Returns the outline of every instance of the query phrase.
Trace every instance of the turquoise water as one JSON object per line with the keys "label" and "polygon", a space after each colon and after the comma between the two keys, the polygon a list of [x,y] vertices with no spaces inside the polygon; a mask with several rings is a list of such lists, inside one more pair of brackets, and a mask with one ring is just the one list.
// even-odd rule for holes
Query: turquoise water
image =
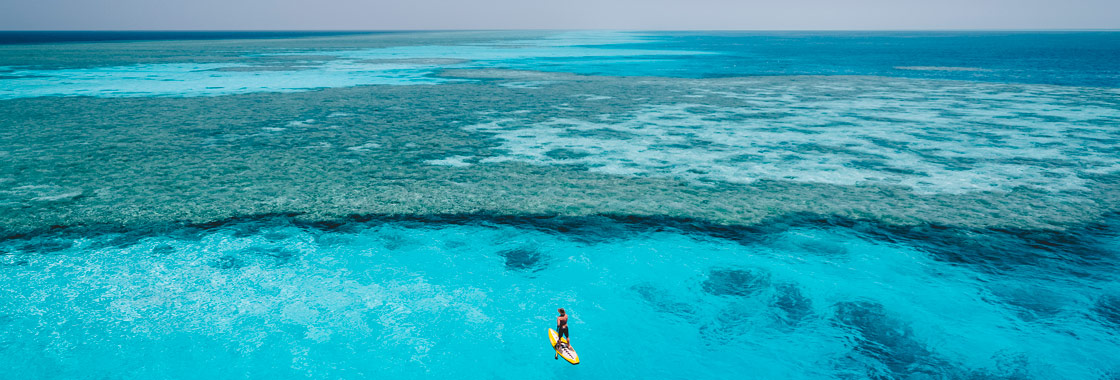
{"label": "turquoise water", "polygon": [[[494,378],[577,378],[974,379],[1113,379],[1120,375],[1120,221],[1120,90],[1117,85],[1120,34],[1112,33],[810,33],[421,32],[288,38],[0,45],[0,363],[10,378],[421,378],[454,375]],[[567,308],[580,366],[554,360],[546,338],[557,307]]]}
{"label": "turquoise water", "polygon": [[[164,376],[227,377],[232,373],[286,377],[423,377],[445,372],[516,378],[651,376],[674,377],[722,377],[735,373],[766,378],[903,377],[956,378],[1094,378],[1114,365],[1117,299],[1099,285],[1116,279],[1116,233],[1088,232],[1073,246],[1020,262],[970,263],[942,256],[935,244],[954,245],[941,233],[885,241],[868,225],[853,229],[827,223],[794,222],[781,228],[711,234],[706,227],[669,221],[531,218],[520,219],[446,218],[423,220],[352,221],[337,225],[305,225],[280,216],[178,230],[163,234],[111,233],[80,237],[50,234],[8,246],[10,270],[3,306],[8,311],[3,338],[6,351],[22,356],[9,364],[30,377],[81,377],[91,375]],[[583,361],[578,368],[554,362],[544,338],[554,304],[572,311],[573,342]],[[1022,250],[1036,241],[1004,232],[997,247],[967,246],[977,255],[999,255],[1001,247]],[[1093,255],[1081,265],[1064,269],[1078,254]]]}

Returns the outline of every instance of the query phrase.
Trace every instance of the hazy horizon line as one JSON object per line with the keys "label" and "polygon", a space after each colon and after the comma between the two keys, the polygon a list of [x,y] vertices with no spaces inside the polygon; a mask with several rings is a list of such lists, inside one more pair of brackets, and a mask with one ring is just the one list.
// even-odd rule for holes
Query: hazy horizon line
{"label": "hazy horizon line", "polygon": [[867,32],[931,32],[944,31],[949,32],[986,31],[1001,32],[1032,31],[1041,32],[1054,31],[1058,32],[1067,31],[1087,31],[1120,32],[1120,28],[1040,28],[1036,29],[1022,28],[996,28],[924,29],[773,29],[643,29],[587,28],[504,28],[482,29],[452,29],[447,29],[0,29],[0,32],[173,32],[352,32],[356,33],[369,32],[449,32],[453,31],[474,32],[499,31],[598,31],[621,32],[772,32],[807,32],[830,31]]}

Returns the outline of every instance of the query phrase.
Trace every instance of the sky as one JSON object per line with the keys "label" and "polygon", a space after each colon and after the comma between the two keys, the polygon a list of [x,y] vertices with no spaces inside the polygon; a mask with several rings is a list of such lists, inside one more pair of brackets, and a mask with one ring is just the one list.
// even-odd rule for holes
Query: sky
{"label": "sky", "polygon": [[377,0],[0,0],[0,30],[402,30],[463,29],[616,29],[639,30],[850,30],[1034,29],[1120,29],[1120,0],[710,0],[409,0],[399,1]]}

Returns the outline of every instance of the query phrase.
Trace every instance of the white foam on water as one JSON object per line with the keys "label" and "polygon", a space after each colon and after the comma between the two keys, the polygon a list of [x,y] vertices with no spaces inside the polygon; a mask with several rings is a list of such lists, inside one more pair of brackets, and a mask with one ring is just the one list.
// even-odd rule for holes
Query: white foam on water
{"label": "white foam on water", "polygon": [[286,124],[289,127],[305,127],[315,123],[315,119],[305,119],[307,120],[303,120],[291,121]]}
{"label": "white foam on water", "polygon": [[609,96],[602,95],[588,94],[578,94],[572,96],[574,97],[581,98],[581,100],[588,101],[595,101],[613,99],[613,97]]}
{"label": "white foam on water", "polygon": [[473,165],[465,161],[474,157],[470,156],[458,156],[458,155],[441,159],[433,160],[429,160],[423,161],[427,164],[432,165],[437,165],[457,167],[465,167]]}
{"label": "white foam on water", "polygon": [[381,147],[380,143],[371,142],[357,146],[347,147],[347,150],[363,152],[368,151],[372,149],[376,149]]}

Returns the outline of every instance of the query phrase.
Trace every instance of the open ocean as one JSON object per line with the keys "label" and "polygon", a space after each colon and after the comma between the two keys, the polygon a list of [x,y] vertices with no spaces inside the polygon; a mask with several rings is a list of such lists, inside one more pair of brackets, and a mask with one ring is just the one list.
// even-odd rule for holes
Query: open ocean
{"label": "open ocean", "polygon": [[[0,379],[398,379],[454,376],[487,379],[1120,379],[1120,32],[227,32],[0,32]],[[555,359],[546,338],[559,306],[569,310],[572,342],[583,362],[576,367]]]}

